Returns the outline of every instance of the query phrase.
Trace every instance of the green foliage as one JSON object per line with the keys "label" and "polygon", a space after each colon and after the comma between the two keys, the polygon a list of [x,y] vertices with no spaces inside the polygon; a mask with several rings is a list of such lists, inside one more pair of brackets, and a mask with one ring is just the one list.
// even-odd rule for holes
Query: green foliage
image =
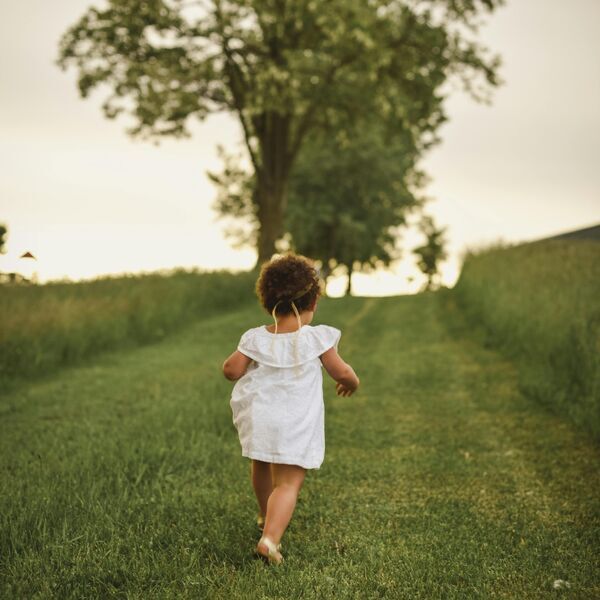
{"label": "green foliage", "polygon": [[258,240],[259,259],[269,258],[283,230],[287,185],[294,162],[309,131],[330,129],[349,137],[359,115],[375,114],[385,123],[391,135],[413,135],[415,146],[423,150],[436,141],[436,129],[446,120],[442,85],[457,77],[476,100],[488,101],[487,93],[501,82],[496,74],[501,61],[473,38],[481,11],[493,12],[504,0],[429,0],[416,5],[408,0],[302,0],[291,2],[275,0],[251,0],[192,2],[184,0],[110,0],[104,8],[91,7],[61,38],[57,64],[64,69],[75,65],[82,98],[101,85],[112,90],[102,107],[109,119],[127,111],[135,123],[128,130],[131,135],[157,140],[166,135],[188,136],[187,122],[193,117],[204,119],[208,114],[221,111],[233,112],[239,120],[256,181],[255,205],[260,225]]}
{"label": "green foliage", "polygon": [[600,437],[600,246],[597,242],[549,240],[530,244],[479,252],[467,256],[458,282],[452,294],[473,324],[481,323],[485,328],[489,345],[500,348],[519,364],[523,389],[546,406],[570,417],[574,422]]}
{"label": "green foliage", "polygon": [[[477,31],[477,18],[482,10],[491,12],[504,3],[500,0],[427,1],[418,12],[407,0],[364,2],[360,0],[307,0],[286,3],[267,0],[208,1],[204,6],[182,0],[110,0],[104,9],[92,7],[62,35],[57,63],[62,69],[74,64],[79,70],[78,84],[83,98],[103,83],[113,89],[104,106],[105,115],[112,118],[126,110],[124,98],[130,99],[130,113],[138,123],[129,133],[149,136],[186,135],[185,120],[192,115],[203,118],[212,111],[227,110],[237,112],[251,139],[267,134],[269,113],[302,117],[295,128],[294,143],[306,132],[309,120],[331,123],[336,109],[350,117],[365,109],[364,103],[377,89],[381,112],[415,123],[438,112],[441,98],[433,93],[451,72],[460,74],[465,84],[481,75],[489,85],[497,85],[498,57],[487,57],[487,49],[468,37],[463,24]],[[249,148],[252,155],[260,165],[261,156]]]}
{"label": "green foliage", "polygon": [[258,234],[260,227],[258,212],[259,203],[256,199],[256,179],[254,175],[242,167],[240,163],[241,159],[239,155],[228,154],[224,147],[219,144],[217,148],[219,156],[224,161],[224,166],[221,172],[206,172],[209,179],[216,185],[217,195],[212,207],[220,218],[228,223],[224,231],[226,237],[230,239],[235,248],[255,247],[258,242]]}
{"label": "green foliage", "polygon": [[6,238],[8,231],[6,225],[2,224],[0,224],[0,254],[7,252],[6,251]]}
{"label": "green foliage", "polygon": [[[427,178],[416,167],[417,153],[412,136],[407,135],[401,140],[391,137],[378,120],[357,122],[351,139],[334,132],[310,135],[301,151],[290,179],[285,224],[286,240],[291,248],[321,262],[324,277],[341,264],[349,271],[368,271],[376,266],[387,265],[400,255],[397,243],[399,229],[405,225],[407,213],[423,204],[424,199],[416,194]],[[231,225],[225,230],[236,246],[252,245],[257,241],[260,224],[253,195],[256,188],[255,178],[240,165],[241,157],[227,154],[223,147],[218,149],[226,165],[221,173],[209,173],[211,180],[217,185],[218,193],[214,208]]]}
{"label": "green foliage", "polygon": [[[251,555],[260,533],[253,521],[258,507],[251,488],[248,461],[242,458],[228,403],[232,387],[219,370],[245,329],[266,321],[257,304],[199,321],[158,344],[96,357],[93,365],[65,370],[43,381],[30,382],[0,400],[0,597],[8,599],[55,599],[214,600],[284,599],[289,600],[538,600],[542,598],[595,598],[598,594],[598,503],[600,483],[596,448],[575,429],[518,393],[513,365],[461,335],[449,335],[445,324],[456,315],[440,310],[437,293],[390,298],[322,299],[314,319],[343,329],[339,352],[357,369],[362,387],[352,398],[336,397],[332,381],[325,384],[326,455],[321,470],[308,471],[290,526],[282,539],[286,565],[273,570]],[[553,589],[556,579],[569,580],[571,590]]]}
{"label": "green foliage", "polygon": [[418,265],[420,269],[427,277],[426,290],[432,290],[435,285],[434,280],[439,270],[439,265],[447,256],[445,248],[446,244],[445,233],[447,228],[442,228],[438,229],[432,217],[428,215],[424,215],[421,220],[419,226],[421,232],[425,235],[426,241],[424,245],[413,249],[413,253],[418,256]]}
{"label": "green foliage", "polygon": [[321,261],[327,270],[344,264],[348,271],[367,271],[378,266],[386,265],[399,256],[397,241],[399,229],[405,224],[407,213],[421,204],[422,200],[415,195],[424,175],[415,169],[416,151],[411,137],[388,139],[385,131],[377,121],[368,121],[359,125],[350,139],[331,134],[312,136],[303,148],[291,177],[286,224],[286,229],[291,235],[291,244],[298,251]]}
{"label": "green foliage", "polygon": [[235,307],[253,298],[253,275],[245,273],[235,275],[227,272],[211,272],[203,273],[179,271],[169,276],[157,274],[134,277],[106,278],[80,283],[52,283],[41,286],[0,286],[0,376],[4,379],[18,377],[31,377],[50,372],[58,367],[76,363],[99,352],[115,348],[156,341],[191,321]]}

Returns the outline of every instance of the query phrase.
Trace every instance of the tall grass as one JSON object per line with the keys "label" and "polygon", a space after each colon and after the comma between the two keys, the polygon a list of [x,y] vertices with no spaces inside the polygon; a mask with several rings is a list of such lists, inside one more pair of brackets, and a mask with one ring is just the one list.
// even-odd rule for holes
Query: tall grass
{"label": "tall grass", "polygon": [[567,416],[600,439],[600,244],[595,242],[551,240],[506,248],[499,248],[468,254],[453,294],[470,322],[484,325],[488,345],[500,348],[518,362],[523,391],[553,409]]}
{"label": "tall grass", "polygon": [[192,320],[252,301],[254,275],[250,273],[234,274],[227,272],[203,272],[178,270],[170,274],[155,274],[98,279],[79,283],[53,283],[37,286],[10,285],[0,286],[0,378],[4,380],[41,375],[61,366],[74,363],[101,351],[159,340],[172,331]]}

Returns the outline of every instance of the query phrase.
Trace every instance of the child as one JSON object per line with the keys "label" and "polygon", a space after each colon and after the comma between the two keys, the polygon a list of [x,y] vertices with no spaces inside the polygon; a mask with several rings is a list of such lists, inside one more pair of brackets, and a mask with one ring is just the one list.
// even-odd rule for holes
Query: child
{"label": "child", "polygon": [[251,459],[251,479],[260,509],[259,527],[264,524],[263,532],[255,551],[270,562],[280,564],[283,560],[280,541],[291,519],[307,469],[319,469],[324,459],[324,413],[321,366],[336,382],[337,395],[350,396],[358,388],[359,380],[351,366],[344,362],[336,351],[342,331],[327,325],[310,326],[320,294],[320,287],[316,270],[307,258],[290,253],[263,264],[256,286],[256,292],[262,305],[274,317],[274,325],[251,328],[242,335],[237,350],[222,364],[225,378],[235,381],[230,404],[242,449],[242,455]]}

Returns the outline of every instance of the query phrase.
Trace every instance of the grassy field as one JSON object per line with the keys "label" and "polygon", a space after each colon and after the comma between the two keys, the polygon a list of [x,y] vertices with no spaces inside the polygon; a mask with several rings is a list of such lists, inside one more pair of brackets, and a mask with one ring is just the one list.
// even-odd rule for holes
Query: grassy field
{"label": "grassy field", "polygon": [[472,326],[482,325],[485,332],[484,343],[501,351],[518,365],[520,386],[527,395],[550,409],[571,419],[575,424],[591,433],[600,443],[600,242],[550,240],[541,242],[481,252],[468,257],[452,294]]}
{"label": "grassy field", "polygon": [[250,273],[234,275],[228,272],[197,272],[180,270],[167,275],[158,273],[139,276],[111,277],[78,283],[54,283],[43,285],[0,285],[0,390],[4,390],[14,379],[34,377],[54,371],[58,367],[75,364],[100,352],[126,346],[130,347],[162,339],[168,334],[201,316],[240,306],[250,297],[255,277]]}
{"label": "grassy field", "polygon": [[[315,320],[342,328],[340,351],[354,366],[362,381],[360,393],[350,398],[335,397],[332,382],[326,381],[326,457],[321,470],[309,470],[292,523],[282,541],[286,564],[270,568],[251,554],[259,535],[254,523],[256,508],[246,459],[242,458],[229,407],[231,384],[220,375],[221,362],[235,347],[243,329],[269,321],[255,306],[201,320],[157,344],[103,354],[91,362],[17,388],[0,401],[0,596],[7,598],[313,598],[317,599],[392,598],[599,598],[600,498],[599,448],[576,428],[520,394],[516,368],[502,356],[479,345],[460,328],[461,313],[455,312],[442,293],[407,297],[322,299]],[[553,588],[556,580],[566,580],[571,587]]]}

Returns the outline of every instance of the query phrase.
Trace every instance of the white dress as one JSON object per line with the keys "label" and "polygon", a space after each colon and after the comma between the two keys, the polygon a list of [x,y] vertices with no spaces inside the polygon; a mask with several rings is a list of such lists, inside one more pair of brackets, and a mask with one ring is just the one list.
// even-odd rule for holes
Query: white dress
{"label": "white dress", "polygon": [[233,423],[237,430],[242,448],[242,456],[267,462],[299,465],[307,469],[319,469],[324,459],[325,443],[322,364],[319,357],[331,347],[337,347],[342,331],[327,325],[305,325],[295,332],[273,334],[264,325],[250,329],[242,335],[237,349],[252,360],[246,372],[236,383],[233,389],[230,404],[233,416]]}

